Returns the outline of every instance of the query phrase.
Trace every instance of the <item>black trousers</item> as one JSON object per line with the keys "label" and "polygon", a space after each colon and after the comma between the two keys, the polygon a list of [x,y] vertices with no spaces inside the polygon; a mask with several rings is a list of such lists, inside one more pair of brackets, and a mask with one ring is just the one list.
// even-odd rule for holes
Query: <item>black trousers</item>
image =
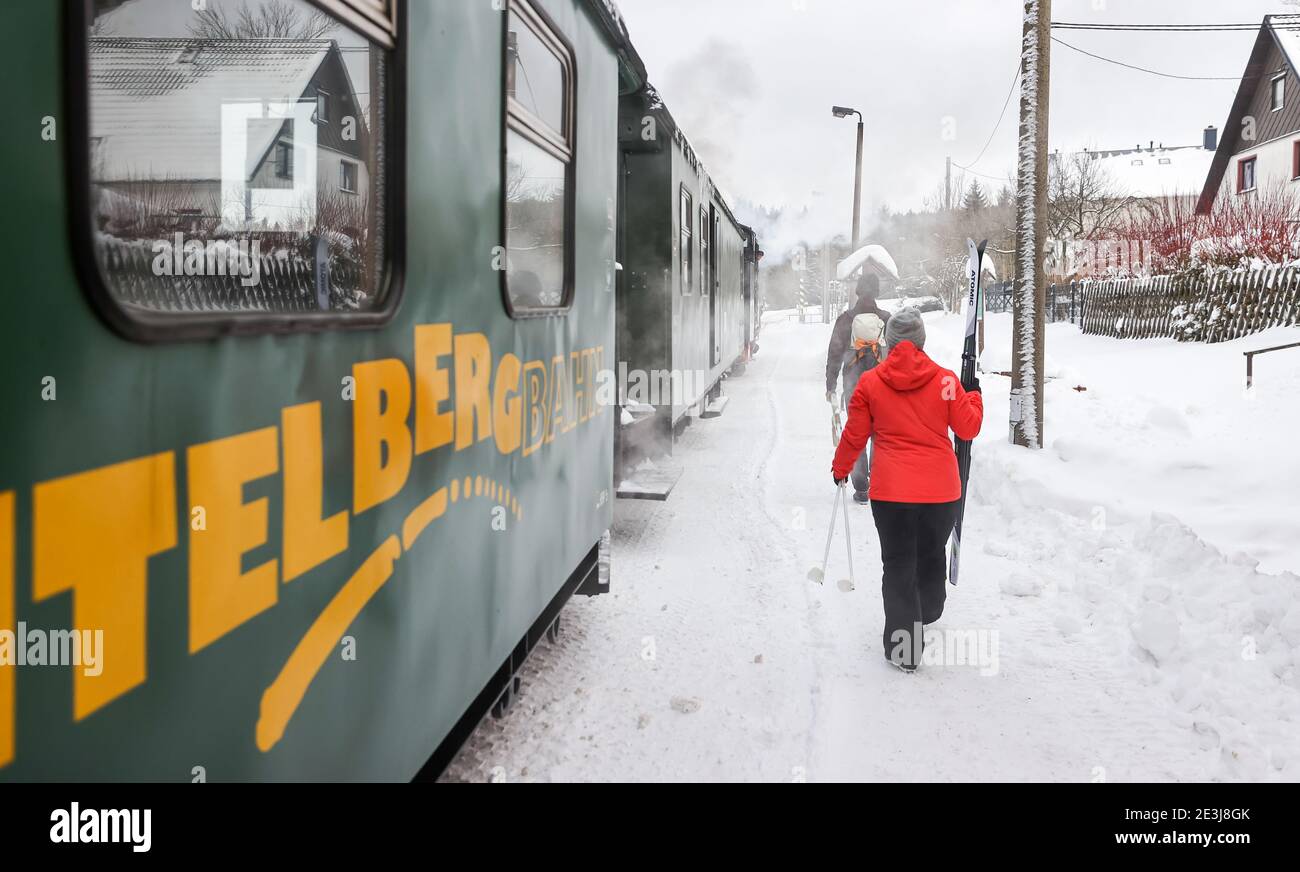
{"label": "black trousers", "polygon": [[870,504],[880,540],[883,567],[882,592],[885,619],[883,638],[885,657],[907,666],[919,665],[923,648],[922,626],[938,619],[942,614],[946,593],[946,544],[956,521],[958,502],[942,503],[903,503],[872,500]]}

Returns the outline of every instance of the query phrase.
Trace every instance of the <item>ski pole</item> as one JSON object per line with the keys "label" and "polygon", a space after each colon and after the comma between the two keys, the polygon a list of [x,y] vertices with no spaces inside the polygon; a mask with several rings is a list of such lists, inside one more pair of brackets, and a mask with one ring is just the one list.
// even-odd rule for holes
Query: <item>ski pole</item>
{"label": "ski pole", "polygon": [[843,517],[844,523],[846,547],[849,571],[849,585],[848,590],[851,591],[855,589],[855,584],[852,559],[852,550],[849,519],[849,513],[847,509],[847,504],[846,487],[840,484],[839,489],[845,503],[845,509]]}
{"label": "ski pole", "polygon": [[[837,487],[836,495],[833,501],[833,510],[828,532],[823,561],[820,571],[815,568],[809,572],[809,578],[819,584],[823,583],[828,560],[836,520],[843,491],[843,487]],[[845,514],[847,515],[847,508]]]}

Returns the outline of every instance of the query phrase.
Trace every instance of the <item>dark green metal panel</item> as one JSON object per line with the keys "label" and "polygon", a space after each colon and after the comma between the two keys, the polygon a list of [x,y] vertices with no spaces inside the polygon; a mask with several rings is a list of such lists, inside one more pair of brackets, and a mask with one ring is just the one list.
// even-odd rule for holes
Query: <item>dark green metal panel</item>
{"label": "dark green metal panel", "polygon": [[[501,14],[487,2],[408,3],[407,70],[402,106],[407,121],[404,298],[390,325],[377,329],[141,345],[119,338],[96,317],[73,271],[62,145],[40,139],[42,117],[61,117],[61,7],[54,3],[6,4],[0,11],[0,28],[13,36],[0,67],[13,89],[13,132],[3,143],[7,165],[20,167],[0,223],[7,307],[0,329],[0,491],[16,495],[14,592],[18,619],[43,630],[72,627],[72,593],[33,602],[33,486],[39,482],[161,452],[175,452],[177,542],[147,567],[147,680],[78,722],[73,719],[71,670],[30,666],[16,669],[16,750],[0,779],[188,779],[199,765],[210,779],[403,779],[415,773],[609,524],[612,430],[607,409],[529,456],[500,454],[490,439],[458,452],[448,446],[416,457],[399,495],[350,519],[348,550],[278,588],[278,603],[193,655],[189,653],[186,447],[278,424],[284,407],[321,401],[325,476],[324,515],[351,508],[352,492],[352,405],[340,393],[354,363],[396,357],[412,368],[415,325],[450,322],[457,333],[484,332],[495,361],[509,351],[525,362],[601,345],[607,368],[613,355],[614,295],[608,284],[613,258],[618,68],[614,52],[583,6],[573,0],[550,0],[541,4],[574,47],[577,71],[576,294],[568,315],[515,322],[505,316],[492,256],[499,239],[502,125]],[[458,502],[428,528],[345,632],[356,639],[356,661],[330,656],[312,682],[279,743],[264,753],[254,741],[260,700],[305,632],[371,552],[401,528],[409,512],[450,480],[480,475],[509,486],[523,510],[504,532],[493,532],[488,501]],[[281,555],[282,478],[279,473],[249,483],[244,499],[269,501],[268,539],[242,557],[246,569]],[[42,378],[57,379],[57,400],[42,400]]]}

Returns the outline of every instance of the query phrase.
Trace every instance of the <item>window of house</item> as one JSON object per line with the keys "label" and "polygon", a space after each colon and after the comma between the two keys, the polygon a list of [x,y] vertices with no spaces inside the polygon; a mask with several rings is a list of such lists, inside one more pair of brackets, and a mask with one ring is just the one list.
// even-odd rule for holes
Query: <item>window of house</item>
{"label": "window of house", "polygon": [[1271,83],[1271,110],[1275,111],[1282,110],[1284,103],[1285,75],[1281,75],[1274,78]]}
{"label": "window of house", "polygon": [[707,209],[702,206],[699,211],[700,261],[700,283],[701,293],[706,295],[710,292],[711,270],[709,221]]}
{"label": "window of house", "polygon": [[316,95],[316,119],[318,123],[327,123],[330,119],[330,93],[318,87]]}
{"label": "window of house", "polygon": [[[76,232],[94,253],[83,274],[92,293],[106,295],[113,306],[103,307],[117,327],[131,336],[203,335],[236,321],[255,331],[263,324],[307,324],[325,317],[369,324],[391,312],[387,264],[395,218],[388,210],[389,173],[394,165],[387,123],[394,29],[377,23],[392,5],[384,0],[339,0],[327,13],[309,0],[210,0],[185,37],[157,17],[112,15],[123,5],[115,0],[95,0],[70,7],[84,31],[85,131],[77,130],[87,180],[86,221]],[[311,121],[333,99],[355,109],[355,137],[337,140]],[[292,20],[311,30],[275,39],[247,36],[241,27]]]}
{"label": "window of house", "polygon": [[683,184],[680,191],[680,284],[682,295],[688,295],[692,293],[693,229],[693,197]]}
{"label": "window of house", "polygon": [[1170,158],[1161,158],[1157,160],[1160,165],[1171,165],[1172,162]]}
{"label": "window of house", "polygon": [[339,165],[340,173],[339,186],[342,191],[355,194],[357,192],[358,180],[358,166],[356,163],[344,160]]}
{"label": "window of house", "polygon": [[1144,166],[1144,161],[1140,159],[1135,159],[1131,161],[1131,166]]}
{"label": "window of house", "polygon": [[573,53],[544,16],[526,1],[511,0],[505,19],[506,93],[507,118],[504,193],[506,267],[504,274],[506,300],[511,314],[545,313],[568,307],[572,294],[573,231],[572,226],[574,154],[573,147]]}
{"label": "window of house", "polygon": [[1238,193],[1252,190],[1256,187],[1256,158],[1252,157],[1238,162]]}
{"label": "window of house", "polygon": [[276,147],[276,175],[281,178],[292,179],[293,171],[292,158],[293,160],[293,146],[291,142],[279,142]]}
{"label": "window of house", "polygon": [[1293,141],[1293,159],[1292,180],[1300,179],[1300,140]]}

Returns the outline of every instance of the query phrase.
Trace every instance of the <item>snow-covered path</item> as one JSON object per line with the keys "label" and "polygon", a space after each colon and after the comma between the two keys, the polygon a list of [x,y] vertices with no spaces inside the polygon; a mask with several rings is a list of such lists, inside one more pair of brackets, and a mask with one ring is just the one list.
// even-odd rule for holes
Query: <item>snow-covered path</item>
{"label": "snow-covered path", "polygon": [[[1069,451],[1028,453],[1005,444],[1008,379],[983,376],[989,413],[975,453],[962,576],[938,625],[949,638],[984,645],[981,664],[932,662],[910,677],[885,665],[880,647],[879,551],[869,507],[851,506],[857,590],[845,593],[834,582],[845,575],[842,529],[837,530],[826,587],[813,586],[804,576],[821,558],[832,498],[828,412],[820,385],[828,326],[778,322],[765,325],[761,352],[744,376],[727,381],[727,414],[691,425],[675,451],[687,470],[667,503],[621,501],[616,505],[611,595],[574,601],[564,610],[565,634],[555,646],[543,642],[524,669],[524,695],[504,721],[485,720],[443,777],[454,780],[1099,780],[1300,779],[1300,581],[1293,575],[1263,575],[1245,557],[1225,558],[1176,520],[1131,505],[1107,518],[1106,504],[1075,493],[1066,455],[1087,456],[1088,440],[1076,438]],[[957,318],[935,315],[928,350],[944,365],[956,366]],[[1048,391],[1049,426],[1072,395],[1064,377]],[[990,348],[998,342],[998,324],[990,318]]]}

